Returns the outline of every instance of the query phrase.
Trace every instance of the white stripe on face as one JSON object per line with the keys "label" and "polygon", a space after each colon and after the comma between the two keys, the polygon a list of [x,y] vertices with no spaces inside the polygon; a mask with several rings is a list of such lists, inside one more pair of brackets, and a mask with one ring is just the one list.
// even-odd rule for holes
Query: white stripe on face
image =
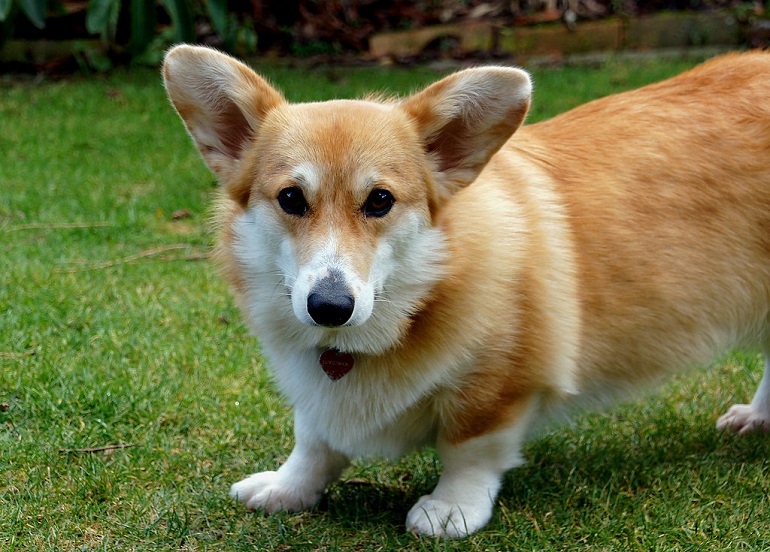
{"label": "white stripe on face", "polygon": [[332,232],[328,237],[323,247],[317,251],[307,263],[299,268],[296,279],[291,291],[292,307],[295,315],[300,322],[311,325],[317,325],[308,311],[308,297],[317,290],[320,282],[333,274],[341,279],[339,287],[344,288],[351,294],[355,304],[353,313],[344,325],[349,326],[359,325],[365,322],[371,314],[374,302],[374,288],[358,276],[341,252],[337,235]]}

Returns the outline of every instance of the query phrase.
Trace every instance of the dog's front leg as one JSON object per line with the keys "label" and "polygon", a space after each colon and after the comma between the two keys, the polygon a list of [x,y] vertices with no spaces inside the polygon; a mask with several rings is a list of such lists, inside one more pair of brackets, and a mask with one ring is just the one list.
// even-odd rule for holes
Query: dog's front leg
{"label": "dog's front leg", "polygon": [[267,471],[254,474],[232,486],[230,492],[232,498],[241,502],[251,509],[260,509],[270,513],[281,511],[299,511],[308,509],[315,505],[328,485],[338,479],[341,473],[349,464],[349,459],[344,455],[332,449],[312,431],[312,425],[306,422],[302,413],[298,411],[295,414],[295,447],[286,462],[276,471]]}
{"label": "dog's front leg", "polygon": [[432,494],[421,497],[408,513],[406,523],[407,529],[417,535],[451,538],[462,538],[475,532],[487,524],[491,518],[496,498],[505,472],[524,463],[520,452],[530,424],[531,415],[537,407],[536,399],[528,405],[517,419],[505,427],[459,443],[453,443],[441,437],[437,444],[437,451],[444,470]]}

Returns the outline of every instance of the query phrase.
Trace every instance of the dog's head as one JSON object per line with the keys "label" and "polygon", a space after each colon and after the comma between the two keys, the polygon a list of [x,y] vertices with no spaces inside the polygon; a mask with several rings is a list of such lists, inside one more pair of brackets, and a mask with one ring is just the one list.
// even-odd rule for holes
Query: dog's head
{"label": "dog's head", "polygon": [[[334,347],[346,351],[380,352],[395,343],[432,286],[440,278],[447,249],[436,221],[441,208],[454,193],[474,181],[491,157],[521,124],[528,109],[531,87],[527,74],[519,70],[499,67],[463,70],[402,101],[344,100],[293,105],[247,66],[209,48],[178,46],[167,54],[163,73],[168,94],[209,168],[217,175],[230,199],[244,210],[234,225],[235,243],[247,288],[254,294],[252,318],[267,317],[310,346]],[[292,320],[279,320],[285,311]]]}

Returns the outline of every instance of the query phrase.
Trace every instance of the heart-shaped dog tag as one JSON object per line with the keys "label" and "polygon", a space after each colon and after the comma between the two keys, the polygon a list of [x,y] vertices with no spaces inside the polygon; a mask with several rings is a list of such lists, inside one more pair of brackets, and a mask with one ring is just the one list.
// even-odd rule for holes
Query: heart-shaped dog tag
{"label": "heart-shaped dog tag", "polygon": [[321,354],[319,361],[324,371],[331,380],[336,381],[343,377],[353,368],[354,362],[353,354],[341,352],[335,349],[328,349]]}

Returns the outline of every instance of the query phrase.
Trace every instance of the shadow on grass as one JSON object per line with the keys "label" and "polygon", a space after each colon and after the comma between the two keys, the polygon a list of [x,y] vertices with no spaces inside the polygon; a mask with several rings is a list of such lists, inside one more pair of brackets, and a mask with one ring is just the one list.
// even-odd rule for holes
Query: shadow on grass
{"label": "shadow on grass", "polygon": [[[671,508],[688,508],[688,496],[701,496],[719,503],[751,497],[752,492],[761,490],[756,484],[751,491],[752,479],[758,484],[767,473],[770,454],[770,441],[767,434],[738,435],[717,431],[712,421],[705,414],[695,422],[692,417],[678,418],[667,411],[650,417],[642,415],[624,419],[607,415],[592,418],[576,427],[549,434],[531,443],[527,451],[528,464],[508,474],[500,497],[501,504],[513,512],[527,510],[542,515],[556,511],[595,509],[595,513],[624,509],[624,500],[633,510],[649,498],[667,503]],[[732,491],[733,487],[741,487],[744,497]],[[652,507],[662,507],[659,502]]]}
{"label": "shadow on grass", "polygon": [[[663,501],[676,509],[676,500],[682,500],[682,508],[688,507],[689,493],[699,493],[716,501],[732,495],[731,486],[744,485],[747,471],[765,473],[770,452],[770,440],[763,434],[741,436],[718,432],[704,412],[704,420],[671,416],[671,412],[649,416],[632,414],[626,419],[620,416],[600,415],[589,418],[572,427],[555,431],[533,441],[526,449],[527,465],[511,471],[506,477],[499,499],[501,507],[513,513],[539,517],[553,515],[563,518],[582,516],[587,518],[605,516],[609,512],[644,508],[645,499],[658,500],[672,494],[674,502]],[[315,511],[342,529],[361,531],[403,530],[406,513],[421,495],[429,493],[438,481],[440,467],[434,453],[428,452],[395,464],[381,463],[359,468],[365,472],[363,477],[355,476],[332,486]]]}
{"label": "shadow on grass", "polygon": [[389,463],[380,461],[369,464],[363,463],[354,467],[348,477],[330,488],[319,505],[318,510],[346,525],[356,528],[380,526],[397,527],[404,531],[405,518],[412,505],[424,494],[428,494],[437,483],[440,472],[440,465],[432,450],[410,456],[399,462]]}

